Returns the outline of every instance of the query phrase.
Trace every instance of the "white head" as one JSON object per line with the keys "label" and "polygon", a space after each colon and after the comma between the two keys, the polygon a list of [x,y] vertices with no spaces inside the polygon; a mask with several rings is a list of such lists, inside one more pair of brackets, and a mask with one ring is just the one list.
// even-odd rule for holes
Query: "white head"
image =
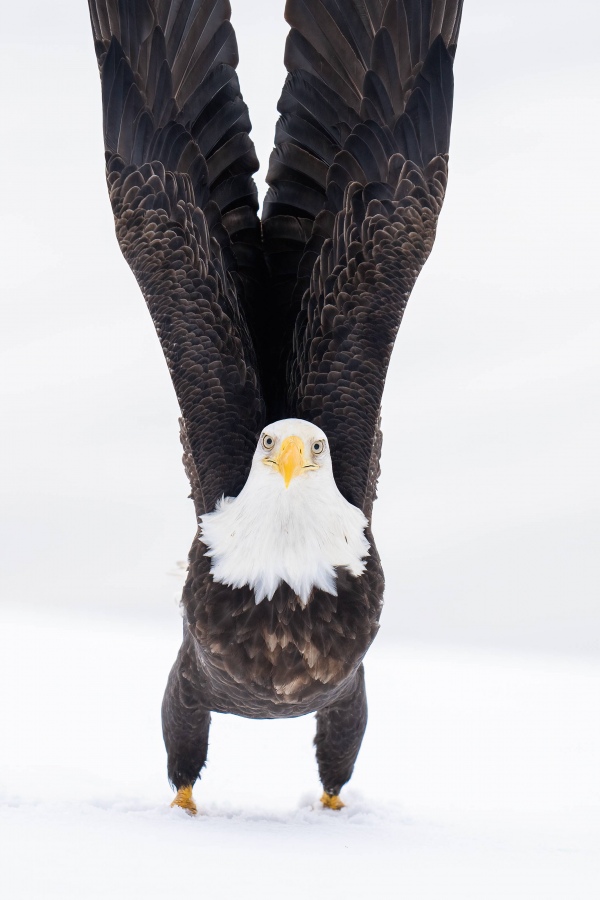
{"label": "white head", "polygon": [[267,426],[259,439],[246,484],[237,498],[222,498],[214,511],[201,517],[201,535],[212,561],[211,572],[215,581],[235,587],[249,586],[254,590],[257,603],[266,598],[271,599],[282,580],[289,585],[305,605],[314,587],[337,595],[335,567],[345,567],[357,578],[364,572],[369,545],[364,533],[367,521],[362,512],[344,499],[335,483],[327,439],[322,430],[302,419],[285,419]]}

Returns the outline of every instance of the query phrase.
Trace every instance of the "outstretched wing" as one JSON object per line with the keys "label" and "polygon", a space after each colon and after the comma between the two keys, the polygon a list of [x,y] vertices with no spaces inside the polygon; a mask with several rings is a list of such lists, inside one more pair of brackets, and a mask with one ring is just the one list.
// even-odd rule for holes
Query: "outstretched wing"
{"label": "outstretched wing", "polygon": [[228,0],[88,0],[102,84],[107,180],[119,244],[142,290],[160,338],[181,409],[184,457],[198,513],[211,508],[222,493],[236,495],[243,486],[264,414],[248,320],[261,276],[262,255],[256,191],[251,175],[259,168],[249,134],[251,126],[235,72],[238,59]]}
{"label": "outstretched wing", "polygon": [[370,516],[378,474],[381,436],[379,428],[380,404],[389,360],[404,308],[418,275],[431,250],[445,192],[453,92],[452,68],[463,0],[287,0],[286,17],[292,27],[286,47],[287,79],[279,105],[280,117],[268,177],[270,188],[265,204],[263,222],[267,258],[282,301],[279,313],[280,340],[285,355],[276,360],[279,367],[287,365],[288,412],[317,423],[329,435],[336,481],[343,494]]}

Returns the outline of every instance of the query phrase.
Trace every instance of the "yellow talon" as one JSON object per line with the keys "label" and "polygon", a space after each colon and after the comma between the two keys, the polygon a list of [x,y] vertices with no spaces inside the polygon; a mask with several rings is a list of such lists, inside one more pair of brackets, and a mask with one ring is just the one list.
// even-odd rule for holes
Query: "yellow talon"
{"label": "yellow talon", "polygon": [[325,808],[326,808],[338,811],[345,807],[345,805],[339,796],[340,795],[331,795],[326,792],[324,792],[321,798],[321,802]]}
{"label": "yellow talon", "polygon": [[171,804],[171,808],[176,807],[176,806],[185,810],[189,815],[193,816],[197,815],[197,808],[192,793],[192,787],[190,786],[179,788],[176,796]]}

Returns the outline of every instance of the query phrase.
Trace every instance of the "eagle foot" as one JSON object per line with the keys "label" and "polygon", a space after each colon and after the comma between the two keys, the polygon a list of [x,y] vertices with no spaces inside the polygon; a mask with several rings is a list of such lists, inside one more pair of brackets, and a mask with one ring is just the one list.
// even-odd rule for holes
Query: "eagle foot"
{"label": "eagle foot", "polygon": [[345,805],[339,796],[340,795],[332,795],[324,792],[321,798],[321,802],[324,808],[330,809],[338,811],[345,807]]}
{"label": "eagle foot", "polygon": [[191,816],[196,816],[198,811],[192,793],[192,786],[187,786],[179,789],[176,796],[171,804],[171,808],[178,807],[183,809]]}

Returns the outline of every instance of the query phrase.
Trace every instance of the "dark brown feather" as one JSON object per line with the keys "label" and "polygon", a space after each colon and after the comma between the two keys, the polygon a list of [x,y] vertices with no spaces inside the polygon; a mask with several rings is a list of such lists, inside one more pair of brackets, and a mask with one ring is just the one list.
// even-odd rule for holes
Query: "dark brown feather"
{"label": "dark brown feather", "polygon": [[[333,0],[288,0],[286,15],[292,26],[285,55],[289,73],[280,106],[282,116],[268,177],[270,186],[262,219],[273,227],[264,230],[267,261],[278,284],[277,302],[285,312],[278,318],[280,354],[273,363],[289,394],[278,399],[283,412],[313,421],[330,434],[336,482],[349,501],[370,511],[375,487],[373,455],[380,444],[378,424],[383,387],[391,350],[411,289],[432,247],[445,184],[453,94],[452,61],[463,0],[390,0],[385,3],[351,0],[342,7]],[[306,242],[299,234],[294,249],[288,246],[283,273],[280,255],[271,251],[269,235],[276,233],[279,216],[313,218],[313,232]],[[327,129],[328,178],[306,182],[306,155],[323,162],[323,129]],[[303,161],[290,189],[295,158]],[[288,146],[302,147],[302,156],[295,157]],[[330,218],[320,217],[318,199]],[[338,80],[345,80],[347,88],[338,91]]]}
{"label": "dark brown feather", "polygon": [[[261,264],[256,192],[251,175],[259,167],[249,135],[250,123],[234,69],[238,57],[227,2],[182,2],[173,5],[142,0],[89,0],[103,90],[104,124],[109,189],[119,244],[142,289],[162,344],[181,408],[186,437],[187,470],[195,467],[196,494],[212,508],[220,495],[238,493],[245,480],[253,447],[265,419],[258,377],[258,366],[249,332],[253,306],[258,301],[252,292]],[[226,457],[222,453],[224,442],[230,448]],[[229,213],[224,227],[221,211]]]}

